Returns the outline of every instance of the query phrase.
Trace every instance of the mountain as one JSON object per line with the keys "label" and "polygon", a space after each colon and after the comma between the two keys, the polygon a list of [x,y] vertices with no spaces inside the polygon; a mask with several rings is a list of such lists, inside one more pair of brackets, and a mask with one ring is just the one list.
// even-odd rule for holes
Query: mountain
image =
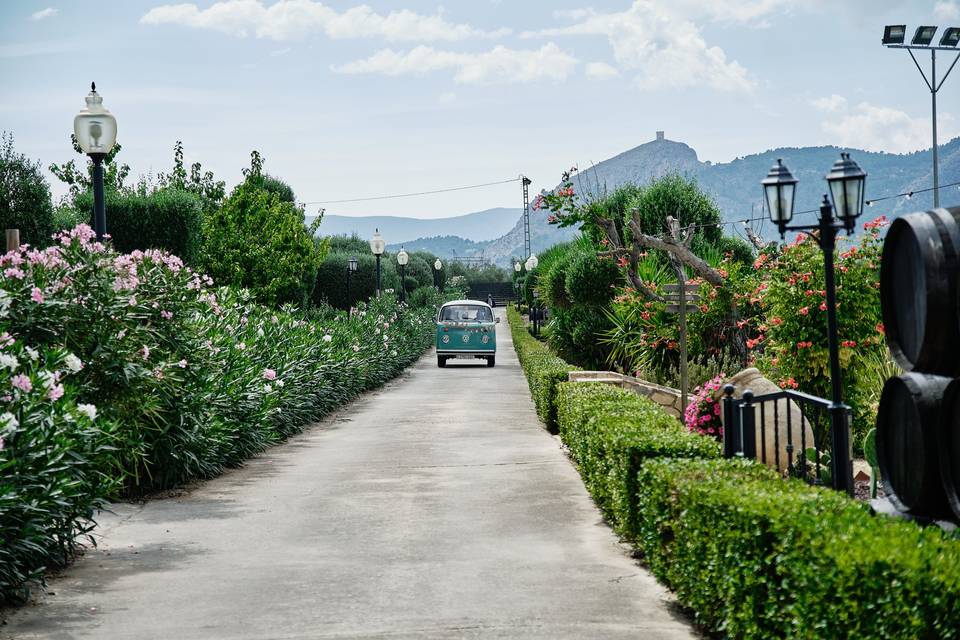
{"label": "mountain", "polygon": [[[795,208],[798,212],[817,209],[828,184],[822,179],[843,151],[848,151],[867,173],[866,200],[929,189],[932,185],[931,150],[904,154],[895,154],[829,146],[774,149],[737,158],[727,163],[700,162],[695,150],[685,143],[666,139],[661,131],[656,138],[581,171],[573,176],[573,187],[582,198],[596,197],[628,182],[644,185],[673,171],[692,178],[715,200],[724,220],[730,222],[751,218],[764,218],[761,181],[777,158],[781,158],[799,181]],[[369,237],[377,224],[391,245],[403,242],[406,248],[427,250],[442,256],[461,255],[481,255],[504,267],[509,266],[511,258],[524,256],[523,220],[520,209],[493,209],[464,216],[433,220],[385,217],[355,218],[326,216],[320,230],[322,234],[347,233],[356,228],[362,237]],[[577,230],[549,225],[544,211],[530,211],[531,248],[535,253],[576,236]],[[864,211],[864,221],[883,215],[893,218],[903,214],[932,207],[932,193],[928,191],[908,199],[903,197],[880,200]],[[960,137],[940,146],[940,185],[960,183]],[[960,189],[955,186],[941,189],[941,206],[960,206]],[[773,240],[777,232],[769,221],[753,225],[756,231]],[[817,216],[800,214],[795,221],[814,223]],[[724,230],[731,235],[740,233],[734,224]],[[394,220],[397,225],[394,229],[386,225]]]}
{"label": "mountain", "polygon": [[356,217],[337,215],[325,215],[318,231],[323,235],[351,235],[355,233],[363,238],[370,238],[377,228],[390,244],[405,243],[422,238],[441,236],[455,236],[474,241],[492,240],[508,233],[523,210],[519,208],[495,208],[454,217],[434,219],[425,219],[391,216],[370,216]]}

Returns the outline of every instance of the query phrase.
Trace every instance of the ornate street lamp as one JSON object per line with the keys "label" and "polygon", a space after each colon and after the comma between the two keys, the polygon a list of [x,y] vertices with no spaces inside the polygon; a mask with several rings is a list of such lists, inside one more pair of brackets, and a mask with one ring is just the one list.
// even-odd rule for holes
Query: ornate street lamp
{"label": "ornate street lamp", "polygon": [[86,105],[74,118],[74,135],[82,151],[88,155],[93,163],[94,217],[94,224],[97,240],[102,242],[106,233],[106,225],[104,189],[103,161],[115,145],[117,133],[116,118],[102,105],[102,98],[96,91],[95,83],[91,83],[91,92],[85,97]]}
{"label": "ornate street lamp", "polygon": [[834,259],[837,234],[844,229],[848,235],[855,229],[857,219],[863,211],[866,174],[847,153],[843,153],[826,177],[833,202],[825,194],[821,203],[819,222],[814,225],[787,226],[793,215],[794,190],[797,182],[779,159],[762,182],[770,219],[776,223],[782,239],[786,231],[819,231],[816,235],[810,234],[818,243],[824,255],[824,265],[830,372],[832,393],[830,411],[831,422],[832,472],[835,488],[851,493],[853,492],[848,417],[849,407],[843,404],[836,309],[836,289]]}
{"label": "ornate street lamp", "polygon": [[435,287],[438,292],[440,291],[440,276],[443,265],[440,259],[438,257],[433,265],[434,271],[434,281]]}
{"label": "ornate street lamp", "polygon": [[397,262],[400,268],[400,302],[405,302],[405,267],[408,263],[409,259],[409,255],[405,251],[402,246],[397,255]]}
{"label": "ornate street lamp", "polygon": [[375,229],[375,233],[373,237],[369,242],[372,253],[376,256],[376,297],[380,297],[381,293],[381,257],[385,250],[385,241],[381,236],[378,229]]}
{"label": "ornate street lamp", "polygon": [[348,306],[348,310],[352,310],[351,285],[351,279],[353,274],[357,271],[358,265],[358,261],[356,256],[351,256],[348,261],[347,266],[347,280],[346,299]]}

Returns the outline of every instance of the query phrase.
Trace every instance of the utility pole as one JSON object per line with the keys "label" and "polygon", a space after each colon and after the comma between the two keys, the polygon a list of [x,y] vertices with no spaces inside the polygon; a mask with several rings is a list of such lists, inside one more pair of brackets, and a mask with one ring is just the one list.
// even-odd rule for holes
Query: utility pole
{"label": "utility pole", "polygon": [[522,191],[523,195],[523,211],[524,233],[524,241],[525,255],[528,259],[531,254],[531,238],[530,231],[529,208],[529,186],[532,180],[521,174]]}

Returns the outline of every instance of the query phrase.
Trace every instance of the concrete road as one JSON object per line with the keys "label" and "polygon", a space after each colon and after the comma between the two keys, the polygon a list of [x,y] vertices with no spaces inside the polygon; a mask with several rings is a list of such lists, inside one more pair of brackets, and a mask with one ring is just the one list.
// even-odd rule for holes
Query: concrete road
{"label": "concrete road", "polygon": [[115,515],[103,516],[99,546],[50,583],[50,595],[11,613],[0,638],[167,640],[363,638],[691,638],[690,625],[656,581],[630,558],[601,518],[559,445],[539,424],[505,324],[500,324],[498,363],[492,370],[479,361],[439,368],[432,353],[395,382],[354,402],[334,416],[237,469],[175,498],[154,500],[144,505],[116,505]]}

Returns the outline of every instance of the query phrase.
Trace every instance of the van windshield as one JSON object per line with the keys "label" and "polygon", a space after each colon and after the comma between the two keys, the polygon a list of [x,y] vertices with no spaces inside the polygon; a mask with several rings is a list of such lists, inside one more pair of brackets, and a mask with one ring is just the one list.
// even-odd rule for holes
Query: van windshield
{"label": "van windshield", "polygon": [[492,311],[488,308],[483,306],[471,305],[450,305],[443,308],[441,312],[440,321],[471,322],[493,322]]}

